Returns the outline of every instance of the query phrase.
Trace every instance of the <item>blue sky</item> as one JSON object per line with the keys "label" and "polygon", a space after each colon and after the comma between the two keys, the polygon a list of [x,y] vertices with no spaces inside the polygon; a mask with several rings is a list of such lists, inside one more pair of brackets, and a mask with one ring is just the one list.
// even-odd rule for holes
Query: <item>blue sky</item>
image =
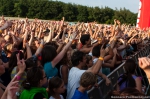
{"label": "blue sky", "polygon": [[139,5],[139,1],[141,0],[57,0],[60,1],[67,3],[69,3],[67,2],[72,3],[79,4],[89,6],[100,6],[98,7],[104,6],[102,7],[107,6],[114,9],[116,8],[114,7],[119,8],[123,7],[121,8],[126,7],[124,8],[128,9],[133,12],[137,13],[138,11]]}

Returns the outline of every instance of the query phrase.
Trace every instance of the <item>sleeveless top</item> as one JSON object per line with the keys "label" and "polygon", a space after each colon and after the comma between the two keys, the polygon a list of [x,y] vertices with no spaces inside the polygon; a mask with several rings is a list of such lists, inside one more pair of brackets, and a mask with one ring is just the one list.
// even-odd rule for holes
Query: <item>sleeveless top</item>
{"label": "sleeveless top", "polygon": [[[120,90],[124,90],[122,89],[127,88],[126,83],[126,81],[124,81],[121,85],[120,87],[119,85]],[[132,75],[133,79],[135,80],[137,77],[138,76]],[[124,78],[122,78],[120,77],[118,81],[119,82]],[[120,75],[121,76],[124,74]]]}
{"label": "sleeveless top", "polygon": [[[62,64],[60,67],[60,73],[61,79],[63,75],[62,74],[61,70],[63,66]],[[65,84],[66,89],[67,88],[67,84]],[[69,74],[69,68],[68,70],[68,76]]]}

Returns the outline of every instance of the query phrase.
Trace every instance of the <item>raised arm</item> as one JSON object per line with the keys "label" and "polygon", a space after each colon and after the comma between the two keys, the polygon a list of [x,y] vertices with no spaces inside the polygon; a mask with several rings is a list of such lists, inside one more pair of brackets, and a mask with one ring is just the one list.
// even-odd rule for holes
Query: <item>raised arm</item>
{"label": "raised arm", "polygon": [[38,39],[40,39],[43,28],[44,27],[40,26],[40,30],[38,34]]}
{"label": "raised arm", "polygon": [[105,80],[106,80],[106,85],[108,86],[111,82],[108,77],[104,74],[100,72],[97,74],[97,75],[101,77]]}
{"label": "raised arm", "polygon": [[54,30],[54,28],[51,24],[49,28],[50,31],[47,39],[46,42],[50,42],[53,38]]}
{"label": "raised arm", "polygon": [[59,43],[59,47],[57,49],[57,53],[59,53],[63,47],[64,46],[65,38],[66,27],[63,32],[62,38],[61,41],[63,41]]}
{"label": "raised arm", "polygon": [[38,56],[41,52],[43,48],[44,44],[44,40],[42,38],[40,45],[36,51],[35,56]]}
{"label": "raised arm", "polygon": [[99,71],[102,66],[103,60],[104,62],[105,50],[104,51],[103,47],[102,45],[100,52],[100,56],[97,62],[95,63],[97,64],[95,64],[90,68],[86,71],[88,72],[92,72],[94,74],[98,74]]}
{"label": "raised arm", "polygon": [[115,18],[114,23],[113,30],[112,31],[112,35],[110,36],[114,36],[115,34],[115,29],[117,24],[117,20]]}
{"label": "raised arm", "polygon": [[118,40],[122,43],[124,44],[120,46],[116,49],[120,51],[121,50],[125,49],[126,47],[126,42],[124,40],[120,39]]}
{"label": "raised arm", "polygon": [[32,53],[29,45],[28,44],[27,42],[25,45],[26,46],[27,58],[28,60],[28,58],[32,57]]}
{"label": "raised arm", "polygon": [[0,28],[0,33],[3,33],[1,32],[9,27],[12,26],[12,22],[10,21],[9,21],[5,22],[5,24],[1,27]]}
{"label": "raised arm", "polygon": [[77,35],[77,32],[75,32],[72,39],[68,42],[61,52],[53,59],[52,64],[53,67],[63,58],[68,49],[71,45],[72,44],[72,40],[74,40]]}
{"label": "raised arm", "polygon": [[29,42],[29,46],[31,46],[34,36],[34,31],[32,31],[31,36]]}
{"label": "raised arm", "polygon": [[139,66],[143,69],[147,76],[149,83],[150,85],[150,58],[146,57],[143,57],[138,59],[139,61]]}
{"label": "raised arm", "polygon": [[113,50],[109,45],[108,49],[109,49],[108,55],[104,57],[104,60],[105,62],[109,60],[114,56]]}
{"label": "raised arm", "polygon": [[24,36],[23,43],[23,48],[25,48],[25,44],[27,43],[28,34],[28,30],[26,29]]}

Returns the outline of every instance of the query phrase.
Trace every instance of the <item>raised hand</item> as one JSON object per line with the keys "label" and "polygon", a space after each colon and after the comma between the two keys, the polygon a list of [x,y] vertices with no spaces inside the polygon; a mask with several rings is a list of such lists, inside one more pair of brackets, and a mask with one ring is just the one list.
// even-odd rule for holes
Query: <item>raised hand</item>
{"label": "raised hand", "polygon": [[3,30],[7,28],[12,26],[13,23],[10,21],[9,21],[5,22],[5,23],[0,29]]}
{"label": "raised hand", "polygon": [[72,40],[76,38],[79,32],[78,30],[77,31],[73,31],[75,32],[72,34]]}
{"label": "raised hand", "polygon": [[58,44],[64,44],[65,43],[64,40],[60,39],[59,38]]}
{"label": "raised hand", "polygon": [[5,92],[6,90],[7,92],[7,99],[17,99],[16,93],[19,89],[19,83],[18,85],[19,81],[17,81],[17,77],[15,76],[11,81],[6,88]]}
{"label": "raised hand", "polygon": [[26,67],[24,59],[20,60],[20,54],[19,53],[16,55],[17,59],[17,64],[19,72],[19,73],[23,73],[25,71]]}
{"label": "raised hand", "polygon": [[118,25],[120,25],[120,21],[118,20],[116,21]]}
{"label": "raised hand", "polygon": [[65,17],[62,17],[63,22],[65,19]]}
{"label": "raised hand", "polygon": [[150,58],[146,57],[141,58],[137,59],[139,60],[139,66],[143,69],[146,74],[150,84]]}
{"label": "raised hand", "polygon": [[137,59],[139,60],[139,66],[146,72],[150,72],[150,58],[144,57],[142,58]]}
{"label": "raised hand", "polygon": [[114,24],[117,24],[117,20],[115,18],[114,20]]}
{"label": "raised hand", "polygon": [[104,47],[103,49],[104,45],[104,43],[101,47],[100,52],[100,57],[104,57],[106,53]]}

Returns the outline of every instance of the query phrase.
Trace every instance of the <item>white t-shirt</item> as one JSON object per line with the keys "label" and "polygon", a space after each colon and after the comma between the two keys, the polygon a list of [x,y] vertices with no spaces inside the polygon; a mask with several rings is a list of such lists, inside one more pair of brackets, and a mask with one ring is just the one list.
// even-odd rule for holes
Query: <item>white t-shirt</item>
{"label": "white t-shirt", "polygon": [[[49,99],[55,99],[52,95]],[[64,99],[62,95],[60,95],[61,99]]]}
{"label": "white t-shirt", "polygon": [[[98,58],[94,58],[96,59],[93,59],[93,64],[95,64],[98,60]],[[102,72],[102,67],[101,67],[99,72],[103,73]]]}
{"label": "white t-shirt", "polygon": [[[98,58],[94,58],[96,59],[93,59],[93,64],[95,64],[98,60]],[[102,79],[99,75],[98,77],[98,81],[100,81]],[[102,72],[102,66],[99,71],[101,74]]]}
{"label": "white t-shirt", "polygon": [[76,67],[72,67],[70,71],[69,72],[68,82],[67,89],[67,98],[65,99],[71,99],[74,94],[74,93],[76,89],[77,88],[81,85],[79,83],[81,75],[87,70],[80,70],[80,69]]}

